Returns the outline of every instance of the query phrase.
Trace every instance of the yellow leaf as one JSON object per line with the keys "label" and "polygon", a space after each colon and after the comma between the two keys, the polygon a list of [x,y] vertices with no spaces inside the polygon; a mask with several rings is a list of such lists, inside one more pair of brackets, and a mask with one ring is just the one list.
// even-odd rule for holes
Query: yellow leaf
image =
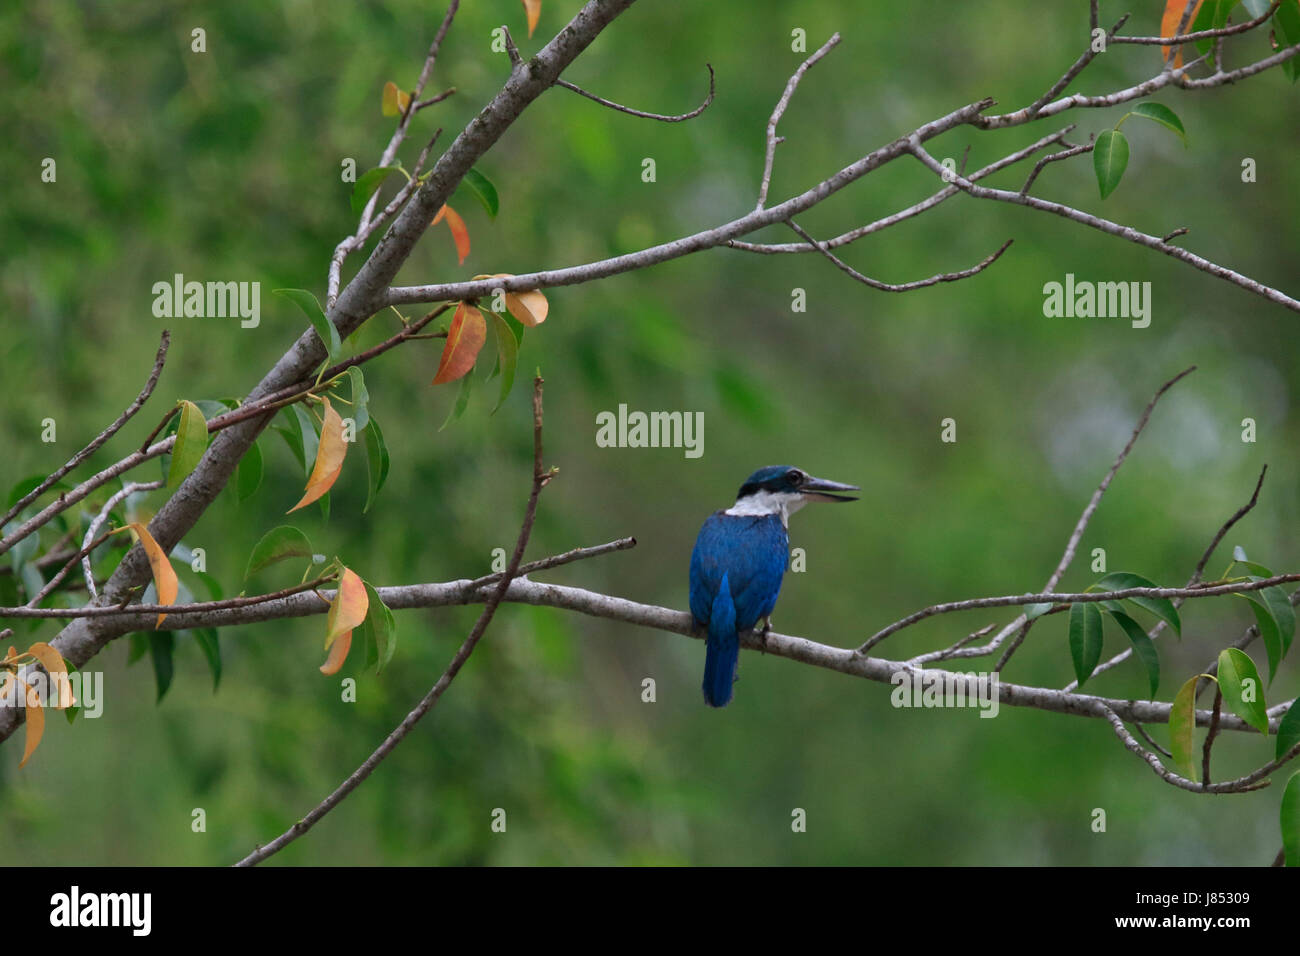
{"label": "yellow leaf", "polygon": [[23,767],[39,744],[43,735],[45,723],[44,714],[37,695],[34,690],[20,678],[16,678],[20,686],[24,688],[26,708],[26,736],[24,753],[19,765],[19,770]]}
{"label": "yellow leaf", "polygon": [[340,635],[333,643],[328,653],[326,662],[319,667],[322,674],[331,675],[337,673],[345,661],[350,649],[352,637],[352,631],[347,631]]}
{"label": "yellow leaf", "polygon": [[61,654],[46,642],[34,642],[27,653],[36,658],[50,675],[52,685],[58,688],[59,694],[56,709],[63,709],[75,704],[68,678],[66,665]]}
{"label": "yellow leaf", "polygon": [[445,216],[458,253],[458,264],[462,264],[470,251],[470,240],[467,228],[463,219],[448,205],[444,205],[432,221],[431,225],[437,225]]}
{"label": "yellow leaf", "polygon": [[[1187,0],[1166,0],[1166,5],[1162,16],[1160,36],[1166,38],[1178,35],[1178,27],[1187,4]],[[1167,62],[1173,55],[1175,68],[1182,66],[1182,57],[1181,46],[1166,45],[1162,49],[1164,58]],[[1191,25],[1195,20],[1202,3],[1198,0],[1190,15],[1182,33],[1190,32]]]}
{"label": "yellow leaf", "polygon": [[410,103],[410,95],[397,87],[394,82],[390,81],[385,84],[383,91],[381,110],[383,116],[398,116],[405,113]]}
{"label": "yellow leaf", "polygon": [[327,397],[321,397],[325,410],[316,459],[303,496],[287,513],[297,510],[317,500],[330,490],[340,474],[347,448],[343,435],[343,420],[332,407]]}
{"label": "yellow leaf", "polygon": [[523,6],[526,14],[528,27],[528,35],[531,37],[537,25],[541,9],[541,0],[521,0]]}
{"label": "yellow leaf", "polygon": [[330,607],[327,618],[327,634],[325,642],[326,649],[345,633],[349,633],[363,622],[368,612],[368,595],[362,579],[351,570],[344,568],[335,598]]}
{"label": "yellow leaf", "polygon": [[479,309],[460,302],[451,323],[438,370],[431,384],[436,385],[458,380],[471,370],[486,340],[486,323]]}
{"label": "yellow leaf", "polygon": [[[180,583],[168,557],[152,536],[145,525],[139,522],[132,522],[117,531],[129,529],[135,533],[146,553],[151,567],[159,605],[174,605]],[[159,614],[155,625],[157,629],[167,615],[163,612]]]}

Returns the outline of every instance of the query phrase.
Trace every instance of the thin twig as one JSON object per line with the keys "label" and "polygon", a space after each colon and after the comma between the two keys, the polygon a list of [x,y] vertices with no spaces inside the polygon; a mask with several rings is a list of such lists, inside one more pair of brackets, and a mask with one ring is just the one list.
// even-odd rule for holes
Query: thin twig
{"label": "thin twig", "polygon": [[[167,329],[162,334],[152,370],[146,383],[136,398],[120,416],[93,440],[78,452],[66,463],[52,473],[34,489],[24,496],[10,508],[0,520],[0,527],[6,525],[25,508],[58,481],[88,458],[101,447],[134,416],[147,401],[155,389],[165,362],[171,336]],[[4,554],[16,540],[0,544],[0,554]]]}
{"label": "thin twig", "polygon": [[686,113],[674,115],[667,115],[637,110],[598,96],[566,80],[560,79],[555,85],[568,89],[602,105],[623,113],[638,117],[669,123],[675,123],[685,121],[700,115],[711,105],[715,96],[715,76],[711,64],[705,63],[709,73],[709,90],[706,98],[700,106]]}
{"label": "thin twig", "polygon": [[773,170],[776,146],[784,139],[777,136],[776,128],[804,74],[840,42],[841,36],[837,31],[816,51],[804,61],[790,78],[769,119],[766,130],[766,146],[764,166],[757,203],[755,209],[762,210],[765,206]]}
{"label": "thin twig", "polygon": [[534,427],[534,463],[531,489],[525,515],[511,560],[496,588],[492,591],[470,633],[442,675],[421,701],[366,760],[325,799],[280,836],[264,846],[260,846],[235,865],[251,866],[264,861],[307,832],[364,781],[387,755],[406,737],[424,715],[433,708],[469,658],[493,618],[496,610],[518,571],[534,522],[539,495],[554,473],[543,471],[542,419],[542,380],[539,375],[534,381],[533,409]]}

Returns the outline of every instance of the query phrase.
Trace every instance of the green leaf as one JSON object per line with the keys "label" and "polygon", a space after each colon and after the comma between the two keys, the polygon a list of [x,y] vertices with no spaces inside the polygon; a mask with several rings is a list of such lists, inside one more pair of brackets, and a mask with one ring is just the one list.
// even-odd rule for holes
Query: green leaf
{"label": "green leaf", "polygon": [[499,200],[497,192],[493,184],[475,168],[471,168],[464,176],[462,181],[479,201],[491,219],[495,218],[499,209]]}
{"label": "green leaf", "polygon": [[313,553],[309,540],[301,530],[292,526],[279,526],[267,532],[253,548],[244,577],[246,581],[254,574],[276,562],[295,557],[311,557]]}
{"label": "green leaf", "polygon": [[496,339],[498,354],[498,366],[501,372],[501,382],[499,396],[496,406],[492,410],[493,415],[501,406],[511,390],[515,378],[518,352],[518,342],[506,321],[497,313],[488,311],[489,320]]}
{"label": "green leaf", "polygon": [[[1300,44],[1300,5],[1292,0],[1284,0],[1274,14],[1272,20],[1275,37],[1281,47],[1289,47]],[[1283,71],[1294,84],[1300,76],[1300,56],[1294,56],[1280,64]]]}
{"label": "green leaf", "polygon": [[1184,775],[1194,779],[1195,771],[1193,760],[1193,733],[1195,726],[1195,692],[1198,680],[1209,675],[1197,675],[1187,681],[1180,689],[1175,697],[1171,710],[1169,720],[1172,758],[1177,767],[1184,771]]}
{"label": "green leaf", "polygon": [[[1165,598],[1145,597],[1133,597],[1125,599],[1163,619],[1181,638],[1181,621],[1177,610],[1171,601]],[[1154,588],[1159,587],[1148,579],[1129,572],[1115,572],[1105,576],[1093,586],[1098,589],[1106,591],[1123,590],[1134,588]]]}
{"label": "green leaf", "polygon": [[295,289],[275,289],[274,293],[290,299],[305,313],[322,342],[326,347],[331,363],[337,363],[341,357],[341,342],[337,328],[327,318],[314,295],[307,290]]}
{"label": "green leaf", "polygon": [[319,441],[315,420],[300,403],[296,403],[288,408],[289,415],[297,426],[302,455],[305,475],[310,476],[317,456]]}
{"label": "green leaf", "polygon": [[368,607],[367,614],[359,629],[360,634],[365,642],[366,652],[366,666],[375,665],[378,673],[390,662],[395,650],[396,640],[395,620],[391,610],[384,605],[375,589],[367,582],[363,582],[368,596]]}
{"label": "green leaf", "polygon": [[1102,649],[1102,622],[1100,612],[1096,603],[1077,603],[1071,605],[1069,616],[1068,636],[1076,677],[1081,688],[1099,663]]}
{"label": "green leaf", "polygon": [[[1186,32],[1193,33],[1222,28],[1227,24],[1228,16],[1240,0],[1204,0],[1196,16]],[[1196,47],[1201,54],[1208,53],[1212,48],[1213,38],[1196,41]]]}
{"label": "green leaf", "polygon": [[1119,184],[1127,165],[1129,157],[1129,149],[1126,137],[1116,129],[1102,131],[1096,138],[1093,151],[1094,168],[1099,186],[1100,195],[1103,200],[1109,196]]}
{"label": "green leaf", "polygon": [[218,631],[214,628],[200,628],[191,632],[204,655],[213,678],[213,692],[217,691],[222,675],[222,665]]}
{"label": "green leaf", "polygon": [[369,396],[362,371],[358,366],[350,366],[347,371],[350,380],[352,404],[351,415],[355,423],[355,432],[359,434],[364,430],[369,420],[368,406]]}
{"label": "green leaf", "polygon": [[1219,655],[1218,677],[1224,701],[1233,712],[1264,734],[1268,735],[1268,721],[1261,680],[1252,659],[1238,648],[1226,648]]}
{"label": "green leaf", "polygon": [[1155,644],[1140,625],[1123,610],[1119,602],[1101,602],[1107,611],[1125,633],[1132,645],[1135,655],[1141,662],[1146,670],[1149,683],[1150,697],[1154,699],[1158,691],[1160,671],[1159,658]]}
{"label": "green leaf", "polygon": [[1187,144],[1186,131],[1179,117],[1170,109],[1162,104],[1151,102],[1145,102],[1137,106],[1131,111],[1132,115],[1146,118],[1167,128],[1179,136],[1185,147]]}
{"label": "green leaf", "polygon": [[148,632],[149,651],[152,659],[157,691],[156,703],[160,703],[171,684],[174,672],[173,654],[174,650],[174,635],[171,631]]}
{"label": "green leaf", "polygon": [[254,442],[247,450],[237,466],[235,482],[236,502],[241,503],[252,497],[260,486],[263,476],[264,467],[262,454],[258,443]]}
{"label": "green leaf", "polygon": [[363,513],[368,511],[387,478],[390,466],[389,454],[377,420],[371,415],[364,433],[369,481],[368,493]]}
{"label": "green leaf", "polygon": [[460,380],[460,385],[456,400],[445,421],[439,429],[439,433],[453,422],[461,418],[467,406],[472,387],[473,374],[466,374]]}
{"label": "green leaf", "polygon": [[1288,780],[1282,798],[1280,812],[1280,822],[1282,831],[1285,865],[1289,867],[1300,866],[1300,771],[1295,771]]}
{"label": "green leaf", "polygon": [[1270,0],[1243,0],[1244,4],[1251,19],[1255,19],[1263,15],[1271,6]]}
{"label": "green leaf", "polygon": [[360,215],[363,211],[371,196],[378,190],[389,175],[399,171],[399,166],[385,166],[371,169],[358,178],[352,189],[350,202],[353,215]]}
{"label": "green leaf", "polygon": [[15,484],[11,490],[6,506],[6,510],[13,507],[16,503],[45,481],[46,476],[38,474],[29,477]]}
{"label": "green leaf", "polygon": [[192,472],[202,457],[208,445],[208,432],[203,414],[193,402],[182,400],[180,404],[180,417],[167,478],[167,487],[174,488]]}
{"label": "green leaf", "polygon": [[1241,596],[1247,600],[1256,619],[1256,625],[1265,648],[1269,663],[1269,678],[1270,684],[1283,657],[1283,644],[1278,624],[1269,606],[1257,595],[1242,592]]}
{"label": "green leaf", "polygon": [[1280,759],[1290,750],[1300,742],[1300,699],[1296,699],[1280,722],[1277,737],[1275,758]]}

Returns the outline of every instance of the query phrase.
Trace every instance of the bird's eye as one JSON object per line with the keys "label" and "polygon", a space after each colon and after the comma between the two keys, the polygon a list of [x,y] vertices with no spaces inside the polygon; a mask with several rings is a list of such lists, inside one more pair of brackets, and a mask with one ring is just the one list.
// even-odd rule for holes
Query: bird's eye
{"label": "bird's eye", "polygon": [[797,470],[791,473],[791,478],[795,484],[801,484],[805,481],[807,476],[803,473]]}

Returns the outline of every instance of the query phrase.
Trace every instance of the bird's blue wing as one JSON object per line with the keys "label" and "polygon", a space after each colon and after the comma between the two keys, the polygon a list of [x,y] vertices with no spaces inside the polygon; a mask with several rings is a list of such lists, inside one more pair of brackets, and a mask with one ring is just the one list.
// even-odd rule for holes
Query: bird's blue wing
{"label": "bird's blue wing", "polygon": [[701,529],[692,556],[690,572],[690,607],[695,618],[701,625],[708,622],[712,606],[723,577],[727,576],[736,612],[736,625],[739,630],[748,630],[774,609],[788,557],[788,535],[778,516],[736,516],[717,511],[707,519]]}

